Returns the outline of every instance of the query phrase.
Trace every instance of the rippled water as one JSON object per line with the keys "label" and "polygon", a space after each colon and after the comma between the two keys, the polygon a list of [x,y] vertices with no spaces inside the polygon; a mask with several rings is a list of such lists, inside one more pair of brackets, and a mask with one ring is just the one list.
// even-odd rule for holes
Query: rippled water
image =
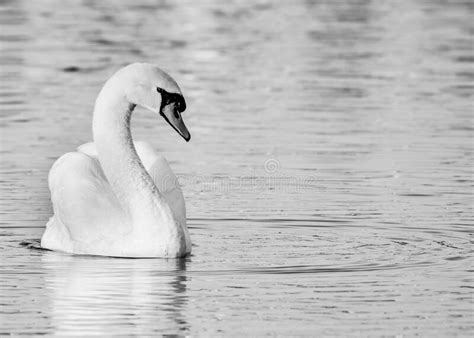
{"label": "rippled water", "polygon": [[[472,1],[234,1],[223,6],[220,2],[160,1],[81,1],[66,6],[61,0],[37,1],[1,1],[0,10],[1,183],[0,242],[0,334],[150,334],[231,335],[381,335],[466,336],[473,333],[472,270],[473,180],[473,88],[474,70]],[[187,202],[190,230],[194,244],[192,256],[184,260],[99,258],[33,250],[20,243],[38,241],[52,212],[46,180],[49,168],[58,156],[91,139],[91,110],[102,83],[120,66],[139,60],[154,62],[172,74],[182,88],[189,106],[184,116],[193,138],[188,145],[166,124],[143,110],[134,114],[134,138],[148,140],[167,157],[180,178]]]}

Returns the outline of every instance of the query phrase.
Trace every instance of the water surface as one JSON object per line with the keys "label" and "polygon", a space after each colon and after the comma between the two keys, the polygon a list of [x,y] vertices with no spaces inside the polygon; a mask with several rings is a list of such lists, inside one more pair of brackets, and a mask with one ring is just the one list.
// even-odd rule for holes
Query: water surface
{"label": "water surface", "polygon": [[[216,0],[198,4],[188,1],[81,1],[65,6],[61,0],[1,2],[0,75],[1,130],[0,293],[0,333],[25,334],[186,334],[194,336],[329,335],[381,335],[466,336],[473,333],[472,270],[473,181],[473,44],[472,3],[459,1],[235,1],[224,6]],[[38,241],[52,212],[47,185],[47,172],[56,158],[91,139],[91,116],[94,100],[104,81],[118,68],[133,61],[155,62],[174,76],[184,92],[188,108],[183,116],[193,137],[188,145],[158,117],[140,109],[133,115],[133,137],[148,141],[167,157],[184,187],[194,254],[185,260],[101,258],[31,250],[19,243]]]}

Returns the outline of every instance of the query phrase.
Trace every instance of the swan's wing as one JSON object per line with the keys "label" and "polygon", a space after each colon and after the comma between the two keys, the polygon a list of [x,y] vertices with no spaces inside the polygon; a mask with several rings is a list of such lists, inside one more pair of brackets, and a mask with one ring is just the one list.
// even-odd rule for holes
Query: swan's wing
{"label": "swan's wing", "polygon": [[152,178],[156,186],[165,199],[168,204],[171,208],[175,216],[180,224],[185,225],[186,223],[186,214],[184,197],[181,189],[178,183],[178,181],[167,161],[164,157],[157,154],[149,144],[143,141],[136,141],[135,146],[136,150],[146,169]]}
{"label": "swan's wing", "polygon": [[[70,251],[78,253],[97,242],[103,243],[118,236],[121,232],[128,231],[124,221],[127,217],[121,208],[97,160],[81,152],[70,152],[60,157],[51,168],[48,180],[54,212],[54,216],[49,222],[42,240],[42,246],[51,249]],[[69,249],[65,250],[62,246],[67,245]],[[58,241],[69,242],[65,243],[57,243]]]}
{"label": "swan's wing", "polygon": [[191,242],[189,233],[186,224],[186,210],[184,197],[178,181],[166,159],[162,156],[158,155],[148,143],[141,141],[134,142],[134,144],[138,154],[148,172],[152,178],[156,186],[170,207],[177,221],[183,228],[185,234],[186,244],[186,252],[191,253]]}

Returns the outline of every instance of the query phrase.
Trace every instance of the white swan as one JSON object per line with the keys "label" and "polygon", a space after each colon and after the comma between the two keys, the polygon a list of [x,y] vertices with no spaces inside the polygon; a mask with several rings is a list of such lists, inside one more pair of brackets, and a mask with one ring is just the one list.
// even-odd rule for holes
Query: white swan
{"label": "white swan", "polygon": [[66,153],[55,162],[50,171],[48,179],[54,213],[47,225],[41,241],[41,246],[48,249],[80,254],[125,257],[181,257],[191,252],[191,243],[186,223],[185,205],[182,193],[166,160],[155,153],[147,143],[132,141],[130,129],[130,117],[136,105],[144,107],[162,116],[187,142],[191,137],[180,115],[185,109],[185,102],[177,83],[167,74],[152,64],[135,63],[120,69],[105,84],[96,100],[93,118],[93,135],[95,143],[87,143],[79,147],[77,152]]}

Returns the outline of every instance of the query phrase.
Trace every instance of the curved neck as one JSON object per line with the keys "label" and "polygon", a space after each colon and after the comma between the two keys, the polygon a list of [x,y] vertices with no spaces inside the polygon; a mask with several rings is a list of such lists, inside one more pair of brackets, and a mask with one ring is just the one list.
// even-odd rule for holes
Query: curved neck
{"label": "curved neck", "polygon": [[165,204],[158,191],[152,179],[145,169],[134,147],[130,129],[131,116],[135,106],[126,99],[123,88],[108,82],[103,88],[96,101],[93,118],[93,136],[98,152],[99,160],[113,191],[124,208],[128,210],[133,216],[133,210],[137,204],[141,204],[143,200],[154,200],[154,203]]}
{"label": "curved neck", "polygon": [[184,229],[176,220],[175,216],[141,162],[133,143],[130,127],[131,116],[135,106],[126,98],[127,89],[134,89],[133,77],[128,73],[122,73],[118,72],[105,84],[96,100],[93,117],[93,135],[97,150],[100,163],[112,190],[126,215],[123,224],[116,225],[125,225],[129,235],[141,253],[145,252],[151,256],[170,256],[179,257],[186,254],[186,239]]}

